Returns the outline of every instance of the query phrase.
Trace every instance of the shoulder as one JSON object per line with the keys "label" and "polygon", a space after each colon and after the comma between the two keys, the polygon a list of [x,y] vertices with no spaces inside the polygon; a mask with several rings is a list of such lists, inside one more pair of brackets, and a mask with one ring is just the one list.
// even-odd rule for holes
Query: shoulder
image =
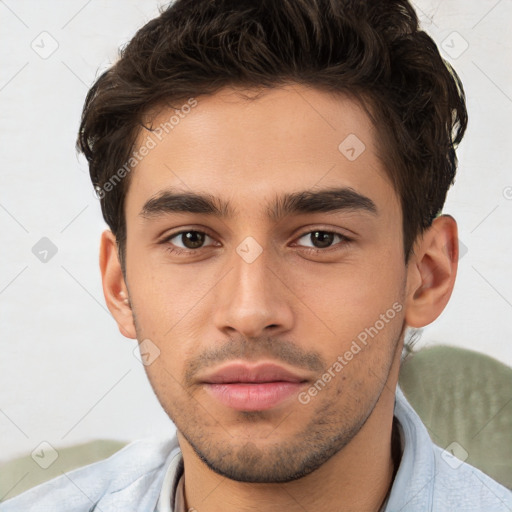
{"label": "shoulder", "polygon": [[434,444],[433,449],[435,460],[435,468],[433,492],[433,510],[450,510],[470,511],[503,512],[512,510],[512,491],[508,489],[475,467],[460,460],[447,451]]}
{"label": "shoulder", "polygon": [[71,471],[44,483],[0,504],[0,512],[44,512],[49,511],[56,512],[60,510],[68,512],[90,512],[97,507],[104,512],[112,509],[107,507],[113,494],[119,497],[126,494],[133,503],[145,500],[148,504],[152,499],[156,503],[160,490],[160,485],[168,458],[173,452],[180,451],[176,437],[163,439],[146,438],[134,441],[106,459]]}
{"label": "shoulder", "polygon": [[459,512],[512,512],[512,492],[478,469],[458,459],[448,450],[444,450],[433,442],[425,426],[418,415],[408,402],[399,387],[396,389],[395,415],[398,422],[402,447],[402,458],[391,491],[386,512],[451,512],[455,510]]}

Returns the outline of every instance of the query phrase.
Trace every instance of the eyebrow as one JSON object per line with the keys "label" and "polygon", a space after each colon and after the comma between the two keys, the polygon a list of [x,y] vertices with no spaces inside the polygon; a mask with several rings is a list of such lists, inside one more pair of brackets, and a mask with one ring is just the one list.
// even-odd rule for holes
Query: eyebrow
{"label": "eyebrow", "polygon": [[[289,215],[323,212],[357,211],[377,215],[378,210],[374,202],[369,198],[348,187],[342,188],[329,188],[316,191],[307,190],[279,195],[276,195],[271,203],[265,210],[270,220],[277,221]],[[210,194],[201,194],[175,189],[165,189],[145,202],[138,216],[150,220],[171,213],[193,213],[211,215],[225,219],[235,217],[237,212],[230,203]]]}

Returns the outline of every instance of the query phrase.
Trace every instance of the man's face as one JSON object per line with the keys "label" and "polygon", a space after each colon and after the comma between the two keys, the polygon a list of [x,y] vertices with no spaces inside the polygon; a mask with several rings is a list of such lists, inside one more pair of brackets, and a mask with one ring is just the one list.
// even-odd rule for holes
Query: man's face
{"label": "man's face", "polygon": [[[289,481],[313,471],[344,447],[358,433],[384,393],[394,393],[401,340],[406,277],[402,241],[402,220],[399,200],[376,154],[376,134],[366,114],[354,101],[298,86],[267,90],[260,98],[248,102],[229,88],[209,97],[197,97],[197,104],[169,123],[174,109],[162,110],[153,121],[154,133],[142,129],[137,144],[150,148],[135,168],[125,202],[127,228],[126,280],[139,341],[149,339],[161,352],[145,369],[161,405],[178,428],[181,443],[188,443],[212,470],[236,480],[258,482]],[[216,213],[194,199],[148,202],[165,192],[202,195],[219,206]],[[167,122],[167,133],[158,126]]]}

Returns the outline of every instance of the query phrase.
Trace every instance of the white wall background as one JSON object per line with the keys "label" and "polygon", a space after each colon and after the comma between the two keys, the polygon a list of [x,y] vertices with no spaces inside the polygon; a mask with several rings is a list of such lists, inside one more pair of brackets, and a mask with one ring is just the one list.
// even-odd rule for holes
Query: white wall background
{"label": "white wall background", "polygon": [[[150,388],[141,364],[132,353],[137,344],[120,334],[104,303],[98,265],[99,237],[105,226],[83,159],[76,157],[74,145],[81,109],[88,88],[103,69],[116,59],[118,46],[128,41],[138,27],[159,13],[154,0],[32,0],[0,0],[0,153],[1,157],[0,220],[1,224],[0,279],[0,460],[32,451],[43,439],[57,447],[97,438],[131,439],[172,433],[174,429]],[[455,186],[450,191],[445,210],[459,221],[460,239],[468,251],[460,260],[458,279],[452,299],[440,319],[424,330],[419,345],[446,343],[482,351],[512,366],[512,129],[512,73],[509,56],[512,52],[512,2],[508,0],[415,0],[415,4],[423,25],[461,76],[467,94],[470,126],[459,152],[460,166]],[[31,250],[45,236],[57,247],[57,253],[43,264]]]}

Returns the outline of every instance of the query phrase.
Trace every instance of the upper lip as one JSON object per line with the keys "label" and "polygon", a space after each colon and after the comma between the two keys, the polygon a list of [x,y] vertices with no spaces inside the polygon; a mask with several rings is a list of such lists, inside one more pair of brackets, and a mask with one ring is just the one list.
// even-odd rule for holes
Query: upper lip
{"label": "upper lip", "polygon": [[283,381],[290,382],[302,382],[307,380],[306,378],[277,364],[271,363],[256,364],[250,365],[246,363],[230,363],[209,373],[202,377],[201,381],[212,384],[235,383],[257,383]]}

